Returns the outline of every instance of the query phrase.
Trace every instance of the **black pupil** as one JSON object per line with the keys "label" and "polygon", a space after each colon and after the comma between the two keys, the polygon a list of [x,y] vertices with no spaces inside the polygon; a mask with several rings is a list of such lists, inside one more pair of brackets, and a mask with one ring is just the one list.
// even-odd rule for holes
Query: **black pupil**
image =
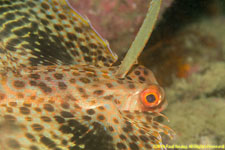
{"label": "black pupil", "polygon": [[152,94],[148,94],[150,95],[146,96],[147,101],[150,103],[154,102],[156,99],[154,95]]}

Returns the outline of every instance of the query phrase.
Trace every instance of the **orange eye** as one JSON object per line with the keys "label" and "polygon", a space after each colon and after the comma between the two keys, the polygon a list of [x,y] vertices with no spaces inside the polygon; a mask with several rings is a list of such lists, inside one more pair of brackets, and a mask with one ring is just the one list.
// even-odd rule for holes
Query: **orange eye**
{"label": "orange eye", "polygon": [[147,90],[146,88],[141,94],[141,100],[144,106],[147,107],[153,107],[158,105],[161,101],[161,95],[160,91],[158,87],[154,85],[150,86]]}

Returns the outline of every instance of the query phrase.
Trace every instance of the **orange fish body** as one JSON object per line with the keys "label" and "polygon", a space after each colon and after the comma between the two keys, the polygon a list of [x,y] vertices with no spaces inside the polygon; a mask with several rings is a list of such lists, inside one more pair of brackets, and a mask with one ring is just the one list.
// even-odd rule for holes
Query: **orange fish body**
{"label": "orange fish body", "polygon": [[18,0],[10,1],[0,0],[0,19],[2,19],[0,30],[0,133],[0,150],[14,150],[18,149],[25,150],[101,150],[115,150],[119,149],[138,150],[153,149],[154,145],[162,145],[160,131],[172,137],[173,133],[172,130],[166,126],[161,124],[154,120],[155,117],[162,116],[160,113],[167,105],[163,90],[157,83],[153,73],[149,70],[141,66],[137,66],[123,79],[118,79],[115,74],[119,66],[111,66],[116,59],[115,54],[111,53],[107,44],[91,27],[89,23],[78,14],[74,12],[57,0]]}
{"label": "orange fish body", "polygon": [[[0,138],[0,145],[4,145],[4,149],[13,149],[15,145],[19,145],[23,148],[28,149],[31,147],[38,147],[39,149],[58,148],[62,147],[69,149],[95,149],[128,149],[133,146],[139,149],[151,148],[155,144],[161,144],[161,139],[159,132],[163,132],[168,134],[172,131],[167,127],[153,120],[156,117],[161,115],[157,112],[162,110],[166,104],[162,89],[155,83],[155,79],[146,78],[153,75],[149,70],[145,69],[141,72],[142,67],[138,67],[135,72],[139,74],[139,78],[132,78],[128,76],[124,79],[117,79],[114,75],[118,67],[97,68],[92,66],[72,65],[74,66],[48,66],[34,67],[30,67],[25,69],[19,73],[10,72],[2,73],[0,78],[1,84],[0,88],[1,106],[1,126],[0,133],[5,136]],[[141,101],[140,94],[146,89],[151,89],[148,87],[155,88],[161,95],[161,103],[154,108],[146,107]],[[94,141],[97,137],[98,141]],[[14,130],[10,129],[13,126]]]}

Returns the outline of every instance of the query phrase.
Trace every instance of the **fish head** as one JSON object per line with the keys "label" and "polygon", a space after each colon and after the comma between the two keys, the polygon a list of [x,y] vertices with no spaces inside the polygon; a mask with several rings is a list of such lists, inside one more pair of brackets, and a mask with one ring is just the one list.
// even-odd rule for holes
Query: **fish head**
{"label": "fish head", "polygon": [[[115,74],[119,67],[110,67],[104,70],[102,67],[100,70],[95,69],[95,74],[98,79],[94,77],[88,79],[91,81],[85,88],[86,93],[90,93],[87,99],[78,100],[76,103],[85,113],[81,115],[87,116],[90,112],[92,119],[88,124],[91,125],[96,122],[106,129],[106,131],[110,136],[116,148],[128,149],[137,148],[150,149],[154,147],[154,145],[162,145],[162,139],[160,133],[163,133],[172,138],[174,136],[174,132],[168,127],[155,120],[159,117],[168,118],[159,112],[163,111],[166,108],[167,104],[163,88],[159,86],[152,72],[148,69],[142,66],[138,66],[131,70],[125,78],[117,78]],[[82,116],[81,119],[76,119],[83,123]]]}
{"label": "fish head", "polygon": [[[76,97],[79,97],[80,100],[78,102],[82,108],[93,108],[98,107],[101,103],[101,99],[103,103],[109,101],[116,106],[119,111],[129,111],[152,112],[161,112],[167,106],[167,102],[165,98],[165,93],[162,87],[158,85],[155,77],[151,70],[139,65],[129,72],[125,78],[119,78],[115,75],[118,69],[118,66],[109,67],[105,68],[100,68],[96,69],[95,67],[92,68],[88,66],[82,70],[78,70],[79,74],[78,80],[79,80],[83,83],[77,82],[76,85],[77,86],[81,85],[85,93],[89,97],[84,101],[83,95],[77,94]],[[75,87],[73,93],[77,93],[77,89]],[[86,85],[84,86],[85,81],[87,81]],[[81,73],[85,70],[86,73]],[[83,65],[78,68],[84,67]],[[88,106],[87,103],[91,103]]]}
{"label": "fish head", "polygon": [[131,79],[135,88],[135,91],[129,92],[130,89],[127,89],[126,93],[130,93],[124,100],[123,109],[122,107],[123,110],[134,111],[139,111],[146,112],[144,111],[151,112],[159,112],[163,111],[166,107],[167,105],[167,101],[166,101],[164,89],[159,85],[152,71],[143,66],[139,65],[132,70],[131,71],[126,78]]}

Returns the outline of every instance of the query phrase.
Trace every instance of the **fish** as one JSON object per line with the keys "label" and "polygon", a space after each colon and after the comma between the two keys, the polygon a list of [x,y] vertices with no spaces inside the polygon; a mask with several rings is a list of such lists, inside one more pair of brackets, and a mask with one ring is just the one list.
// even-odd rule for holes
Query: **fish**
{"label": "fish", "polygon": [[152,71],[140,65],[135,65],[125,78],[119,78],[115,75],[119,67],[112,64],[117,60],[116,54],[112,52],[108,44],[93,28],[88,20],[83,17],[62,0],[0,0],[0,118],[0,150],[7,150],[108,150],[137,150],[162,149],[153,147],[157,145],[162,145],[161,132],[172,138],[175,132],[164,124],[158,122],[156,118],[160,117],[167,118],[161,112],[166,108],[167,102],[163,88],[158,84]]}

